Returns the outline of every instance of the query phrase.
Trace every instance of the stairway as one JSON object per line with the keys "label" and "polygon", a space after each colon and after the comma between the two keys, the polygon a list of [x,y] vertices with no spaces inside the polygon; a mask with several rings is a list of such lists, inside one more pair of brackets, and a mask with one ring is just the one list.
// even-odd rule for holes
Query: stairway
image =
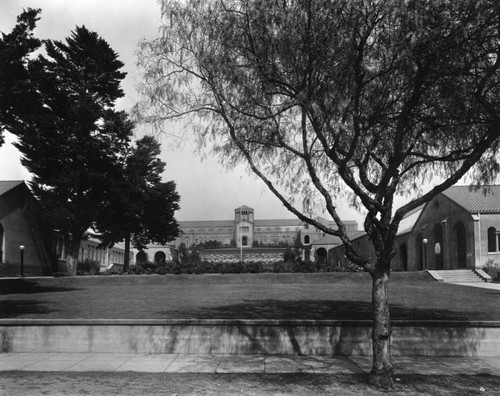
{"label": "stairway", "polygon": [[463,283],[480,283],[486,281],[480,277],[477,273],[472,270],[468,269],[458,269],[456,270],[433,270],[432,272],[437,275],[441,278],[443,282],[450,283],[458,284]]}

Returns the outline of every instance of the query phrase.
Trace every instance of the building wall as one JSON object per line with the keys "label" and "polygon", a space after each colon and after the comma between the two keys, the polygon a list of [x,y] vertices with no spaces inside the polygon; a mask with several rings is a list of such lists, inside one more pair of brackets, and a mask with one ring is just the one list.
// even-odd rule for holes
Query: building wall
{"label": "building wall", "polygon": [[0,220],[1,256],[0,265],[4,271],[10,266],[15,272],[19,266],[19,274],[15,274],[20,276],[20,265],[21,261],[20,246],[24,245],[24,258],[23,262],[24,270],[26,276],[42,275],[51,275],[51,270],[50,265],[46,256],[39,229],[34,217],[30,209],[30,195],[29,191],[25,185],[20,185],[6,193],[0,197]]}
{"label": "building wall", "polygon": [[[397,236],[394,247],[395,255],[391,263],[392,271],[416,271],[424,269],[450,269],[482,267],[489,258],[500,264],[500,214],[482,214],[473,216],[467,211],[443,195],[439,195],[427,204],[410,232]],[[366,234],[352,242],[354,248],[367,258],[375,259],[375,251]],[[329,260],[332,264],[345,261],[343,245],[330,249]],[[495,251],[488,253],[488,240],[487,235],[489,227],[494,227],[498,232]]]}
{"label": "building wall", "polygon": [[[415,241],[412,247],[411,255],[412,261],[411,269],[419,269],[422,264],[425,269],[455,269],[460,267],[465,268],[474,268],[475,262],[475,255],[474,220],[471,214],[441,194],[427,204],[420,217],[413,228],[412,235]],[[461,240],[457,231],[462,225],[465,232]],[[420,244],[420,235],[423,240]]]}
{"label": "building wall", "polygon": [[[476,267],[480,268],[485,265],[487,260],[492,260],[498,264],[500,264],[500,213],[483,214],[474,216],[475,220],[474,226],[477,231],[477,246],[475,254],[476,258]],[[490,228],[494,229],[497,234],[494,243],[494,249],[489,250],[489,244],[488,231]]]}

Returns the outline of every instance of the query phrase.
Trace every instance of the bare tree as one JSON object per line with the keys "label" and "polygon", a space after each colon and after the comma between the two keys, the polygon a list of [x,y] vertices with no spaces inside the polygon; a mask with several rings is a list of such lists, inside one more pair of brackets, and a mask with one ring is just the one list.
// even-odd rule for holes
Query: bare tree
{"label": "bare tree", "polygon": [[[136,108],[143,120],[157,123],[185,117],[198,123],[197,134],[202,145],[211,145],[226,165],[246,162],[288,209],[300,219],[342,240],[348,259],[365,269],[372,276],[373,326],[373,362],[371,377],[374,384],[391,388],[393,383],[390,350],[391,328],[388,301],[388,287],[395,238],[402,216],[454,184],[469,171],[475,172],[477,183],[488,183],[498,172],[499,115],[500,21],[499,4],[492,0],[433,1],[429,0],[336,0],[325,2],[302,0],[164,1],[162,5],[163,24],[160,37],[142,43],[139,63],[144,69],[143,102]],[[335,205],[341,198],[367,211],[363,226],[377,251],[373,261],[354,249]],[[321,207],[331,216],[338,228],[329,228],[309,215],[311,208]],[[425,194],[419,187],[436,174],[443,181]],[[394,210],[394,197],[411,193],[410,202]]]}

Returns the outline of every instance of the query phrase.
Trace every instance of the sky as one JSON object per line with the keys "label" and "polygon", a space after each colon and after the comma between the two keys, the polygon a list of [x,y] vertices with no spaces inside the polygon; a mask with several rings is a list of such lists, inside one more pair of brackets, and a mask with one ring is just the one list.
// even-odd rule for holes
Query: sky
{"label": "sky", "polygon": [[[42,8],[41,19],[38,23],[35,35],[42,39],[64,40],[76,26],[84,25],[102,36],[119,55],[127,75],[122,84],[126,96],[118,100],[117,109],[129,111],[140,98],[136,88],[141,79],[136,63],[137,44],[142,38],[151,39],[155,37],[161,22],[160,8],[156,0],[0,0],[0,32],[10,32],[23,8]],[[204,160],[196,152],[194,142],[188,140],[180,142],[172,137],[161,135],[159,139],[162,144],[161,159],[167,163],[166,171],[163,176],[164,181],[173,180],[181,197],[180,208],[176,215],[178,220],[229,220],[233,218],[234,208],[244,205],[254,208],[256,219],[293,218],[293,214],[287,211],[278,199],[270,193],[264,183],[248,173],[243,165],[227,171],[217,160],[208,154]],[[20,163],[19,154],[11,144],[15,138],[7,133],[6,142],[0,149],[0,180],[29,180],[30,176]],[[341,202],[336,202],[341,218],[345,220],[356,220],[362,227],[362,215]],[[138,126],[137,131],[138,137],[147,131],[146,127]],[[325,215],[319,212],[315,215]]]}

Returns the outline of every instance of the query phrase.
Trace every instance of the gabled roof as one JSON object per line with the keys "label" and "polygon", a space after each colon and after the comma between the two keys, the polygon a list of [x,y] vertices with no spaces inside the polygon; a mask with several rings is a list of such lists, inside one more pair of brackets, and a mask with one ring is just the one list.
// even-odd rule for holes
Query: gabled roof
{"label": "gabled roof", "polygon": [[20,186],[18,185],[24,184],[24,181],[22,180],[15,180],[17,181],[11,180],[13,181],[0,181],[0,196],[4,195],[6,193],[14,188]]}
{"label": "gabled roof", "polygon": [[500,213],[500,185],[494,185],[476,190],[472,189],[468,186],[453,186],[443,192],[442,194],[466,210],[471,213]]}

